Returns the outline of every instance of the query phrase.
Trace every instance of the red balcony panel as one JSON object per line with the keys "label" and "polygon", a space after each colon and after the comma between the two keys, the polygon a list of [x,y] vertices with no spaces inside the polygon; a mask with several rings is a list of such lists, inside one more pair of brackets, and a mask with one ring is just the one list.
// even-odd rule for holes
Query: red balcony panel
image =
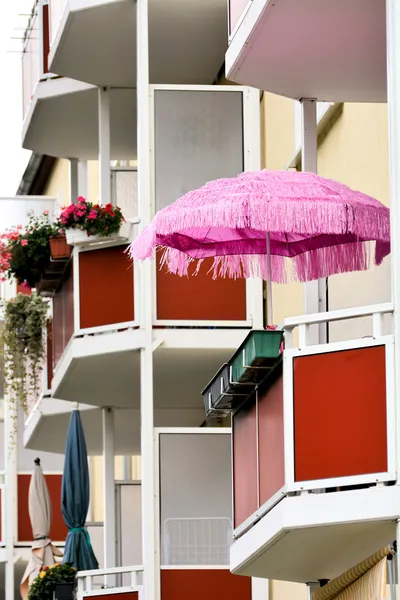
{"label": "red balcony panel", "polygon": [[302,481],[387,472],[386,381],[385,346],[373,346],[294,358],[294,417],[295,481]]}
{"label": "red balcony panel", "polygon": [[[58,474],[45,474],[46,482],[48,487],[52,505],[52,525],[50,533],[50,537],[53,542],[60,542],[65,540],[68,532],[63,520],[61,512],[61,493],[62,475]],[[28,497],[31,474],[18,474],[18,542],[28,542],[32,541],[32,531],[28,509]]]}
{"label": "red balcony panel", "polygon": [[80,328],[88,328],[134,321],[134,285],[133,281],[134,275],[132,262],[125,252],[126,245],[109,248],[84,252],[80,253],[79,258],[80,306]]}
{"label": "red balcony panel", "polygon": [[53,366],[55,367],[60,359],[74,332],[74,300],[73,277],[73,265],[71,261],[64,275],[60,286],[53,299],[53,328],[52,332],[53,360]]}
{"label": "red balcony panel", "polygon": [[47,354],[46,358],[47,370],[47,386],[50,391],[51,388],[52,381],[53,375],[53,354],[52,331],[52,321],[48,320],[46,325],[47,335]]}
{"label": "red balcony panel", "polygon": [[258,408],[259,474],[260,505],[262,505],[284,486],[284,432],[283,409],[283,378],[281,374],[267,390],[265,394],[260,393],[259,397]]}
{"label": "red balcony panel", "polygon": [[43,36],[43,72],[44,74],[48,73],[48,57],[50,50],[50,42],[49,19],[49,8],[48,4],[43,4],[42,9]]}
{"label": "red balcony panel", "polygon": [[233,482],[234,504],[234,527],[236,528],[255,512],[259,506],[258,489],[257,438],[256,405],[256,401],[252,401],[234,415],[233,422]]}
{"label": "red balcony panel", "polygon": [[214,259],[205,259],[197,275],[192,275],[196,268],[196,264],[192,262],[188,277],[182,277],[169,273],[166,267],[160,268],[160,254],[158,254],[157,261],[157,320],[185,320],[194,321],[198,320],[211,321],[223,320],[230,321],[246,321],[246,283],[244,279],[218,278],[214,280],[208,272]]}
{"label": "red balcony panel", "polygon": [[215,569],[209,569],[194,570],[164,569],[161,570],[161,600],[199,600],[251,600],[251,578],[244,577],[231,574],[229,570]]}

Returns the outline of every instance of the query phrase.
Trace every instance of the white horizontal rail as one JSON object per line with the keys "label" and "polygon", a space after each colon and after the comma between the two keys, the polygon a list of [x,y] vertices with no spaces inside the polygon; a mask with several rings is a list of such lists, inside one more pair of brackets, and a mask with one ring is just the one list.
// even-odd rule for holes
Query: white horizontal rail
{"label": "white horizontal rail", "polygon": [[282,329],[291,329],[303,325],[310,325],[351,319],[377,315],[389,314],[394,312],[394,303],[385,303],[383,304],[373,305],[361,307],[343,309],[321,313],[317,313],[286,318],[283,322]]}
{"label": "white horizontal rail", "polygon": [[122,574],[134,572],[138,573],[143,571],[143,565],[137,566],[131,566],[115,567],[111,568],[90,570],[82,571],[78,571],[77,575],[77,579],[91,577],[103,576],[108,575],[118,574]]}
{"label": "white horizontal rail", "polygon": [[[129,566],[100,569],[83,571],[79,571],[77,574],[78,600],[88,597],[123,593],[138,589],[138,574],[143,571],[143,566]],[[94,585],[93,578],[103,577],[104,584],[106,584],[107,580],[116,576],[125,574],[130,574],[130,585],[112,586],[108,587],[107,585],[102,586],[101,588],[94,589]]]}

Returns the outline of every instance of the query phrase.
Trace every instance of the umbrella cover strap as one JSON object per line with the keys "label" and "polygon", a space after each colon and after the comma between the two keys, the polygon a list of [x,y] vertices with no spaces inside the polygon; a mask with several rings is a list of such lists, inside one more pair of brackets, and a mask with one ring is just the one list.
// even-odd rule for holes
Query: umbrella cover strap
{"label": "umbrella cover strap", "polygon": [[84,527],[75,527],[70,529],[69,528],[69,532],[83,532],[85,535],[88,546],[91,547],[91,543],[90,536],[86,528]]}

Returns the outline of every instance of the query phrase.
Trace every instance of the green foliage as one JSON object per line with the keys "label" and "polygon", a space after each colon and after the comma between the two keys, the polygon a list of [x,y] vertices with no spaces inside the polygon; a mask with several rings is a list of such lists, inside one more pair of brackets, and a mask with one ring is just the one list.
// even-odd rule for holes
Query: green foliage
{"label": "green foliage", "polygon": [[54,591],[57,584],[72,584],[75,588],[76,582],[76,571],[70,564],[58,564],[58,563],[49,567],[45,567],[33,581],[29,589],[28,600],[53,600]]}
{"label": "green foliage", "polygon": [[33,289],[43,275],[50,262],[51,256],[49,238],[58,234],[58,228],[50,222],[49,215],[45,213],[39,217],[35,217],[32,213],[30,216],[29,222],[25,232],[21,233],[14,239],[9,240],[7,249],[10,255],[9,264],[9,268],[7,274],[8,278],[15,277],[19,284],[26,282]]}
{"label": "green foliage", "polygon": [[4,327],[2,334],[2,340],[5,354],[4,367],[4,374],[5,396],[13,408],[10,414],[16,416],[18,404],[27,412],[28,397],[36,398],[40,390],[40,377],[42,373],[45,349],[43,336],[43,332],[46,324],[47,304],[41,297],[36,294],[29,295],[19,294],[5,304]]}

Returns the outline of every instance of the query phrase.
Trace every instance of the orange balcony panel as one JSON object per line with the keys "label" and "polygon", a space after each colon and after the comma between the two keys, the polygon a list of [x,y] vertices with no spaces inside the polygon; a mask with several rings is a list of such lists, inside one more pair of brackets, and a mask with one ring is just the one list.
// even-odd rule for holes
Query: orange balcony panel
{"label": "orange balcony panel", "polygon": [[130,322],[134,320],[134,285],[133,280],[134,276],[132,262],[125,252],[127,246],[118,246],[105,249],[81,252],[79,256],[80,316],[80,327],[83,329],[113,324]]}
{"label": "orange balcony panel", "polygon": [[284,486],[284,432],[283,409],[283,377],[281,375],[264,394],[259,396],[258,409],[259,476],[260,507],[266,502],[277,492]]}
{"label": "orange balcony panel", "polygon": [[384,346],[369,347],[298,357],[294,359],[294,436],[295,458],[295,482],[387,472],[386,367]]}
{"label": "orange balcony panel", "polygon": [[248,577],[242,577],[231,574],[229,570],[215,569],[201,569],[203,570],[188,569],[182,570],[176,569],[161,569],[161,600],[199,600],[219,600],[223,599],[236,600],[251,600],[251,579]]}
{"label": "orange balcony panel", "polygon": [[188,277],[182,277],[169,273],[166,267],[160,268],[160,255],[158,255],[157,262],[157,320],[172,320],[176,321],[183,320],[194,321],[198,320],[211,321],[246,321],[246,283],[244,279],[233,279],[220,277],[214,280],[208,271],[212,265],[213,259],[205,259],[197,275],[192,275],[196,268],[196,264],[192,263]]}
{"label": "orange balcony panel", "polygon": [[[62,475],[58,474],[45,474],[46,482],[48,487],[52,505],[52,525],[50,533],[50,537],[53,542],[60,542],[65,540],[67,535],[68,531],[64,523],[61,511],[61,493]],[[32,542],[32,531],[28,509],[28,501],[29,489],[31,474],[18,474],[18,542]]]}
{"label": "orange balcony panel", "polygon": [[257,410],[256,403],[252,402],[234,415],[233,424],[233,482],[234,504],[234,527],[236,528],[255,512],[259,506],[258,487],[257,432]]}

